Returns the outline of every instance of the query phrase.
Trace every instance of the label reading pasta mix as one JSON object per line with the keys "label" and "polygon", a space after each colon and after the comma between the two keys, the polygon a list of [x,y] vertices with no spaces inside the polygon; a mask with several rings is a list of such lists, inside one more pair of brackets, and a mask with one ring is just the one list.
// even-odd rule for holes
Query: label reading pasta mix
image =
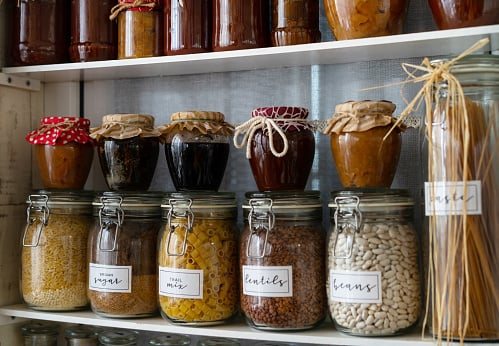
{"label": "label reading pasta mix", "polygon": [[425,213],[427,216],[438,215],[442,216],[447,215],[463,215],[465,211],[469,215],[479,215],[482,213],[481,196],[481,181],[456,182],[442,181],[440,182],[425,182]]}
{"label": "label reading pasta mix", "polygon": [[201,299],[203,298],[203,270],[183,269],[179,269],[159,266],[159,294],[164,296],[180,298]]}
{"label": "label reading pasta mix", "polygon": [[292,270],[292,266],[260,266],[242,265],[243,285],[243,293],[247,295],[266,297],[293,297]]}
{"label": "label reading pasta mix", "polygon": [[131,293],[132,266],[119,266],[90,263],[89,268],[89,289],[95,291],[115,293]]}
{"label": "label reading pasta mix", "polygon": [[330,270],[330,292],[331,300],[340,302],[357,303],[382,303],[382,295],[381,272],[377,271],[358,271]]}

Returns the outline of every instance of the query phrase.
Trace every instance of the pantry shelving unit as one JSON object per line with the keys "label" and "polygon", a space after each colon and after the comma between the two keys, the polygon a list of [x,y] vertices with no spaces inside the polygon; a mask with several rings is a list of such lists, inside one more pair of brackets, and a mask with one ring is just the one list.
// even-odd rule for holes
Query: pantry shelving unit
{"label": "pantry shelving unit", "polygon": [[[28,97],[20,96],[20,100],[30,103],[25,108],[25,115],[43,106],[49,96],[39,94],[53,92],[50,86],[55,83],[71,87],[75,83],[109,80],[187,75],[220,72],[244,71],[295,66],[327,65],[389,59],[403,59],[413,57],[450,55],[460,53],[482,38],[489,38],[490,42],[482,51],[499,53],[499,25],[440,31],[434,31],[355,40],[325,42],[313,44],[178,56],[94,62],[22,67],[4,67],[0,74],[0,85],[28,91]],[[335,331],[331,322],[324,322],[319,328],[307,331],[289,332],[257,331],[247,326],[241,318],[227,325],[195,328],[170,324],[160,317],[118,320],[100,318],[89,311],[58,313],[35,311],[17,303],[21,298],[11,290],[18,278],[18,270],[7,269],[19,258],[6,260],[8,255],[3,253],[0,258],[0,284],[0,329],[0,345],[8,345],[13,336],[7,335],[13,331],[9,326],[28,319],[49,320],[64,323],[75,323],[161,332],[185,333],[189,334],[311,344],[364,346],[373,345],[414,346],[433,345],[434,341],[429,337],[422,339],[418,330],[404,336],[369,338],[348,336]],[[23,205],[22,200],[3,197],[2,205],[14,210],[10,219],[0,221],[0,246],[16,244],[18,232],[7,232],[8,225],[19,223],[13,220],[19,216],[22,222]],[[1,167],[15,176],[15,167]],[[10,186],[11,195],[20,192]],[[32,119],[23,125],[29,128]],[[4,104],[3,112],[9,111]],[[1,126],[15,125],[11,122]]]}

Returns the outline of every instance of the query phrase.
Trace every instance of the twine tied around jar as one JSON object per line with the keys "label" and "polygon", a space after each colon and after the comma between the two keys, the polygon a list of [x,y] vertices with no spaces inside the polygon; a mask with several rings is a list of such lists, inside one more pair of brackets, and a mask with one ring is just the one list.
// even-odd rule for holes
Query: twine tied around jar
{"label": "twine tied around jar", "polygon": [[146,0],[135,0],[135,1],[131,3],[125,2],[121,2],[116,5],[111,9],[111,13],[109,17],[110,20],[114,20],[119,14],[121,12],[128,9],[138,7],[146,7],[150,9],[151,12],[155,7],[157,7],[158,6],[156,2],[149,2]]}

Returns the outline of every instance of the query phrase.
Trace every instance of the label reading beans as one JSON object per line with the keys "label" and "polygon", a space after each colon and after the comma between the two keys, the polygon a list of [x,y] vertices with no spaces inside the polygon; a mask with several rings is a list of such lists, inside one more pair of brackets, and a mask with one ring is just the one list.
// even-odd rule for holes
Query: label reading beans
{"label": "label reading beans", "polygon": [[243,294],[252,296],[269,297],[293,297],[292,284],[292,266],[254,266],[242,265],[243,285]]}
{"label": "label reading beans", "polygon": [[159,294],[163,296],[179,298],[194,299],[203,299],[203,270],[183,269],[179,269],[167,267],[163,267],[159,266]]}
{"label": "label reading beans", "polygon": [[119,266],[90,263],[89,268],[89,289],[94,291],[116,293],[131,293],[132,266]]}
{"label": "label reading beans", "polygon": [[442,216],[449,215],[463,215],[465,211],[469,215],[481,215],[482,211],[481,198],[481,181],[454,182],[442,181],[440,182],[425,182],[425,213],[427,216],[438,215]]}
{"label": "label reading beans", "polygon": [[382,295],[381,272],[375,271],[356,271],[330,270],[330,288],[331,300],[340,302],[357,303],[382,303]]}

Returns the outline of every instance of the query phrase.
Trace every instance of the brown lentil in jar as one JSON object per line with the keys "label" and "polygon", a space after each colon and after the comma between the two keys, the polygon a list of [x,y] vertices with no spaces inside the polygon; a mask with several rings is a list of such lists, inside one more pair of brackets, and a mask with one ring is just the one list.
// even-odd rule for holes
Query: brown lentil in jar
{"label": "brown lentil in jar", "polygon": [[241,274],[241,308],[250,326],[259,329],[292,330],[301,330],[313,328],[322,322],[326,315],[325,265],[324,261],[325,251],[325,233],[322,227],[322,205],[317,191],[307,191],[303,192],[281,192],[247,193],[243,206],[245,217],[245,228],[241,236],[240,258]]}

